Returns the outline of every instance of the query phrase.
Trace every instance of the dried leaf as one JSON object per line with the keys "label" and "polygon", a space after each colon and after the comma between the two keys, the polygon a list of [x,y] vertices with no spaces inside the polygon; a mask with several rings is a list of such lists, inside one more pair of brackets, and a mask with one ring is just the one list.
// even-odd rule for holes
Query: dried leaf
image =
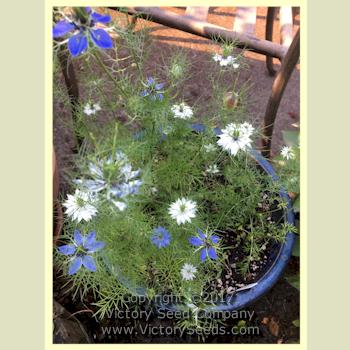
{"label": "dried leaf", "polygon": [[271,334],[277,337],[279,333],[279,325],[275,319],[273,318],[272,317],[268,325],[269,330]]}

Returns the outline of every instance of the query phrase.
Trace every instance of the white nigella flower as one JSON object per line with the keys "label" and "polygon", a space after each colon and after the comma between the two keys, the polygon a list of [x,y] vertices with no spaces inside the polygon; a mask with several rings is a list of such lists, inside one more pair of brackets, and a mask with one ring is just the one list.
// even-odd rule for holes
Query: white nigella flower
{"label": "white nigella flower", "polygon": [[215,62],[219,62],[220,66],[224,67],[228,66],[232,66],[234,69],[238,69],[240,65],[237,62],[237,58],[233,56],[229,55],[225,57],[221,55],[217,54],[216,53],[213,57],[213,59]]}
{"label": "white nigella flower", "polygon": [[295,154],[292,149],[292,147],[288,146],[284,146],[281,150],[281,154],[286,160],[293,159],[295,158]]}
{"label": "white nigella flower", "polygon": [[211,164],[213,165],[209,165],[206,170],[206,173],[214,175],[219,173],[220,172],[216,164]]}
{"label": "white nigella flower", "polygon": [[191,108],[192,107],[190,107],[184,103],[181,103],[177,105],[173,105],[171,108],[172,113],[173,112],[175,118],[184,119],[184,120],[189,119],[193,116],[193,112]]}
{"label": "white nigella flower", "polygon": [[238,69],[239,68],[239,64],[236,62],[236,58],[232,56],[228,56],[225,58],[223,57],[220,61],[220,66],[227,66],[231,65],[234,69]]}
{"label": "white nigella flower", "polygon": [[74,195],[67,194],[67,200],[62,204],[66,209],[66,214],[71,217],[78,222],[82,220],[89,221],[97,213],[97,209],[93,206],[94,198],[91,193],[81,191],[77,189],[76,190]]}
{"label": "white nigella flower", "polygon": [[182,268],[181,270],[181,274],[183,279],[189,281],[189,280],[193,280],[195,278],[195,274],[197,271],[196,267],[191,264],[187,263],[185,263]]}
{"label": "white nigella flower", "polygon": [[169,212],[172,218],[176,220],[178,225],[188,222],[191,222],[191,219],[195,217],[197,208],[196,202],[183,198],[176,200],[175,202],[170,205]]}
{"label": "white nigella flower", "polygon": [[104,197],[115,206],[118,210],[122,211],[127,208],[127,197],[137,194],[142,183],[142,181],[136,178],[140,177],[141,170],[132,170],[132,165],[130,164],[126,155],[120,151],[117,151],[114,157],[115,158],[109,157],[105,159],[100,159],[95,163],[90,163],[89,165],[90,179],[78,179],[74,181],[87,191]]}
{"label": "white nigella flower", "polygon": [[249,137],[253,134],[254,130],[254,128],[250,123],[246,122],[245,121],[242,125],[241,123],[241,129],[244,134],[248,137]]}
{"label": "white nigella flower", "polygon": [[250,147],[252,141],[250,138],[254,130],[251,124],[247,123],[239,124],[230,123],[232,124],[227,125],[225,129],[222,130],[222,134],[218,136],[220,138],[217,142],[223,149],[228,151],[231,155],[235,156],[239,150],[245,150]]}
{"label": "white nigella flower", "polygon": [[218,149],[217,148],[214,144],[209,143],[211,144],[204,145],[205,152],[210,153],[210,152],[214,152]]}
{"label": "white nigella flower", "polygon": [[217,62],[221,61],[222,57],[222,56],[216,53],[215,55],[214,53],[213,59],[216,63]]}
{"label": "white nigella flower", "polygon": [[89,116],[92,115],[96,114],[96,112],[101,110],[100,104],[98,103],[93,103],[95,104],[89,103],[87,103],[84,108],[84,113]]}

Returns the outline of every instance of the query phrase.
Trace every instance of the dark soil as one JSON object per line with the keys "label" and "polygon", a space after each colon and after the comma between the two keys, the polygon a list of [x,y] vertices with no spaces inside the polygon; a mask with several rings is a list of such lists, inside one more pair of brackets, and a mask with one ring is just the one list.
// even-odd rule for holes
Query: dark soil
{"label": "dark soil", "polygon": [[241,262],[248,258],[247,254],[244,250],[241,244],[236,232],[229,231],[223,235],[223,246],[228,247],[233,247],[229,254],[227,263],[223,271],[220,279],[212,282],[211,287],[212,290],[216,290],[220,293],[224,292],[226,294],[233,294],[235,290],[258,281],[264,274],[269,261],[268,257],[273,253],[274,249],[278,249],[275,245],[265,244],[265,249],[262,253],[259,261],[255,260],[248,263],[248,267],[245,274],[240,272],[238,262]]}
{"label": "dark soil", "polygon": [[[54,314],[55,329],[65,328],[70,329],[83,327],[84,331],[78,332],[55,332],[54,343],[82,343],[86,342],[105,343],[194,343],[198,342],[215,343],[299,343],[299,328],[293,325],[293,321],[299,319],[299,291],[286,282],[283,278],[263,297],[244,311],[254,313],[250,320],[242,313],[226,321],[225,334],[217,335],[213,334],[202,337],[194,335],[151,335],[146,331],[144,335],[141,330],[147,325],[151,329],[161,326],[174,328],[175,321],[170,317],[162,318],[154,312],[148,321],[143,317],[132,319],[109,317],[99,320],[91,315],[97,310],[91,304],[94,300],[91,295],[82,301],[78,296],[74,301],[64,278],[55,274],[54,287],[54,299],[60,306],[56,307],[61,311]],[[208,40],[152,23],[147,23],[151,28],[151,35],[155,39],[152,44],[153,51],[149,60],[148,72],[158,72],[157,68],[163,58],[168,56],[173,49],[174,45],[182,47],[194,66],[201,66],[201,72],[205,71],[211,58],[212,43]],[[247,59],[248,67],[240,77],[242,84],[246,81],[250,81],[252,85],[248,106],[248,112],[255,124],[260,124],[271,89],[273,78],[268,75],[264,61],[266,57],[248,51],[245,55]],[[70,112],[67,107],[54,101],[54,143],[61,174],[61,194],[67,189],[64,173],[66,169],[74,166],[74,157],[72,153],[75,143],[74,137],[66,127],[70,122]],[[285,92],[278,112],[273,141],[273,154],[278,153],[282,144],[281,131],[293,128],[292,124],[299,121],[299,84],[300,78],[299,67],[292,75]],[[196,101],[201,101],[205,111],[207,99],[210,95],[205,77],[194,69],[184,91],[184,97],[189,104]],[[212,7],[209,16],[209,22],[228,28],[233,28],[234,7]],[[257,36],[263,39],[266,14],[266,8],[258,8]],[[230,331],[240,320],[240,325],[257,327],[253,334],[232,335]],[[109,328],[110,335],[101,327],[115,327],[117,326],[132,326],[135,330],[129,334],[113,335],[113,329]],[[292,258],[286,272],[291,274],[299,272],[299,259]],[[274,41],[279,42],[278,21],[276,19]],[[149,305],[142,305],[145,311],[151,310]],[[183,12],[184,8],[176,8],[175,12]],[[84,91],[82,86],[80,95],[84,96]],[[280,62],[275,61],[276,68]]]}

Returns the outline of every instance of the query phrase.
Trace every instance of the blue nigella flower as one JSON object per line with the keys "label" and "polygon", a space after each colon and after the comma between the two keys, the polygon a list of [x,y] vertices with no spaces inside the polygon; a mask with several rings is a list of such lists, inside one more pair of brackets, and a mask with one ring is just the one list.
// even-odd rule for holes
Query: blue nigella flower
{"label": "blue nigella flower", "polygon": [[93,179],[76,179],[74,182],[89,192],[104,195],[108,201],[115,205],[118,210],[122,211],[127,208],[127,202],[129,197],[138,194],[141,186],[143,184],[142,180],[136,178],[141,174],[141,169],[134,170],[128,160],[127,156],[122,152],[118,150],[115,155],[114,159],[111,157],[100,159],[95,163],[90,163],[89,166],[90,175]]}
{"label": "blue nigella flower", "polygon": [[204,262],[208,256],[208,258],[216,260],[217,256],[216,251],[213,245],[218,243],[220,239],[218,236],[214,235],[209,235],[205,234],[199,229],[197,229],[199,236],[194,236],[189,239],[189,243],[201,249],[200,258],[202,262]]}
{"label": "blue nigella flower", "polygon": [[143,85],[147,88],[141,92],[141,96],[144,97],[148,96],[153,100],[163,100],[164,97],[162,89],[163,89],[164,85],[163,83],[156,83],[156,82],[152,77],[148,77],[146,83],[143,83]]}
{"label": "blue nigella flower", "polygon": [[62,254],[68,256],[72,255],[72,259],[69,267],[68,274],[71,275],[75,274],[81,267],[82,265],[90,271],[95,272],[96,270],[96,265],[94,260],[91,254],[105,247],[105,243],[101,241],[96,241],[96,232],[92,231],[85,236],[82,235],[79,230],[74,230],[74,239],[73,244],[65,245],[58,247],[58,251]]}
{"label": "blue nigella flower", "polygon": [[151,239],[152,243],[160,249],[170,244],[171,237],[170,234],[164,227],[160,226],[153,230],[153,235],[152,233]]}
{"label": "blue nigella flower", "polygon": [[61,37],[73,31],[75,32],[68,40],[68,48],[73,57],[80,55],[88,48],[89,42],[89,38],[91,38],[92,42],[97,46],[104,49],[108,49],[113,47],[113,41],[107,32],[103,29],[94,27],[96,23],[107,23],[111,21],[111,16],[100,14],[96,12],[92,12],[91,8],[87,7],[83,10],[86,12],[87,18],[86,23],[82,23],[82,21],[77,18],[71,21],[65,20],[59,21],[53,28],[53,37],[56,38]]}

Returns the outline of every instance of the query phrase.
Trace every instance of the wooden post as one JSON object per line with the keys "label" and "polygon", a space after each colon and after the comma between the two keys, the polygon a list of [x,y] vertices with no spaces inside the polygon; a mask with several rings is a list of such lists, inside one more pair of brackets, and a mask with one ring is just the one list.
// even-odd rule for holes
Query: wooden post
{"label": "wooden post", "polygon": [[53,178],[53,212],[54,216],[53,225],[53,232],[54,244],[55,244],[59,236],[63,226],[63,215],[62,208],[60,204],[58,199],[59,191],[59,173],[57,164],[55,150],[53,146],[52,162]]}
{"label": "wooden post", "polygon": [[[286,48],[278,44],[265,40],[258,39],[255,35],[234,32],[213,24],[207,22],[195,20],[186,16],[180,15],[170,11],[157,7],[128,7],[128,12],[131,14],[138,14],[138,17],[158,23],[166,26],[184,31],[193,34],[210,39],[217,38],[217,39],[236,43],[239,48],[245,48],[261,54],[268,55],[281,59],[285,56]],[[111,9],[118,10],[118,7],[111,7]]]}
{"label": "wooden post", "polygon": [[185,15],[190,16],[200,21],[206,21],[208,16],[209,7],[197,6],[189,6],[186,8]]}
{"label": "wooden post", "polygon": [[237,7],[235,17],[233,29],[234,32],[250,34],[251,35],[255,35],[257,8],[255,7]]}
{"label": "wooden post", "polygon": [[[58,57],[61,69],[63,74],[66,87],[69,98],[71,109],[72,120],[74,126],[77,126],[77,114],[79,106],[79,91],[78,84],[75,72],[74,67],[70,59],[67,49],[60,47],[58,53]],[[77,143],[75,152],[80,147],[82,143],[82,139],[79,135],[75,135]]]}
{"label": "wooden post", "polygon": [[288,6],[283,6],[281,7],[280,8],[279,14],[280,20],[280,40],[282,45],[288,48],[291,44],[293,39],[293,20],[292,7]]}
{"label": "wooden post", "polygon": [[273,132],[274,124],[281,99],[283,95],[286,86],[293,71],[295,67],[298,62],[300,55],[300,29],[298,29],[284,59],[283,59],[281,67],[273,83],[272,90],[267,106],[264,118],[264,122],[262,144],[262,152],[263,156],[269,158],[271,154],[271,140]]}
{"label": "wooden post", "polygon": [[[268,7],[266,22],[265,39],[272,42],[273,40],[273,29],[274,21],[278,7]],[[270,76],[275,76],[276,72],[273,65],[273,57],[268,55],[266,55],[266,66]]]}

